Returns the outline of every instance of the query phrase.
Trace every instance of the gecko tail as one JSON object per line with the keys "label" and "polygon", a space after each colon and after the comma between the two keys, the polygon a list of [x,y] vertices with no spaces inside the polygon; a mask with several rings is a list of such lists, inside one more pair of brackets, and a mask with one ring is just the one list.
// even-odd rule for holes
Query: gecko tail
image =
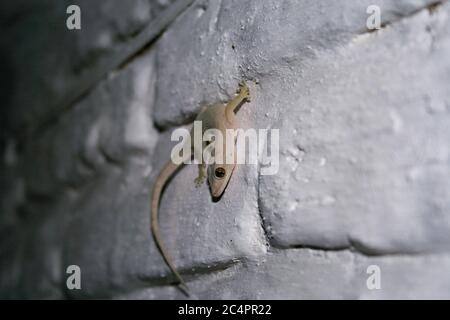
{"label": "gecko tail", "polygon": [[177,280],[180,280],[180,284],[179,282],[178,286],[183,293],[184,293],[186,297],[190,297],[190,294],[189,289],[185,282],[184,282],[181,278]]}
{"label": "gecko tail", "polygon": [[174,274],[178,281],[178,286],[181,291],[188,297],[190,297],[189,288],[176,269],[172,269],[173,274]]}
{"label": "gecko tail", "polygon": [[154,187],[151,202],[151,229],[152,233],[155,243],[163,258],[167,265],[174,275],[179,282],[178,286],[183,293],[188,297],[190,296],[188,287],[187,286],[176,269],[172,261],[172,259],[166,250],[160,235],[158,219],[159,202],[161,195],[166,183],[175,172],[179,169],[180,165],[177,165],[169,161],[163,169],[158,177]]}

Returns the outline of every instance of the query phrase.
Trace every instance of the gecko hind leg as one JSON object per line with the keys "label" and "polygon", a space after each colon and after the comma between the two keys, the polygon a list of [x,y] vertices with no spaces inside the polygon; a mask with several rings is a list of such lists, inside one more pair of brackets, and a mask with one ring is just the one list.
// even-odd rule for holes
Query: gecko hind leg
{"label": "gecko hind leg", "polygon": [[246,102],[250,102],[250,91],[245,81],[241,81],[238,85],[239,86],[236,92],[240,97],[241,100],[245,100]]}

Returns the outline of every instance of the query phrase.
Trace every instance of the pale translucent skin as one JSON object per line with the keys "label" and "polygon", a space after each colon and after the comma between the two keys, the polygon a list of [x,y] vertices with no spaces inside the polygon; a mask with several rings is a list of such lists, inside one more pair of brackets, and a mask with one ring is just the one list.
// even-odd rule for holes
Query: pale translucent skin
{"label": "pale translucent skin", "polygon": [[[196,121],[202,121],[202,135],[208,129],[217,129],[221,131],[224,138],[226,137],[226,129],[237,129],[237,123],[236,114],[242,104],[250,101],[250,92],[244,81],[239,84],[238,95],[227,104],[220,104],[205,108],[196,116]],[[183,292],[189,296],[189,292],[187,286],[175,267],[170,256],[165,248],[159,231],[158,216],[159,203],[162,192],[166,183],[174,173],[178,170],[181,165],[176,165],[170,160],[161,171],[155,183],[153,190],[151,204],[151,228],[154,239],[157,246],[166,263],[178,281]],[[211,164],[207,166],[204,164],[199,164],[199,174],[194,183],[198,186],[202,184],[207,176],[210,188],[211,194],[214,199],[219,199],[222,195],[226,188],[235,168],[235,163],[231,164]],[[225,153],[227,147],[235,148],[235,144],[226,147],[226,139],[223,140]],[[194,148],[193,138],[191,148]],[[202,143],[203,150],[206,145]]]}

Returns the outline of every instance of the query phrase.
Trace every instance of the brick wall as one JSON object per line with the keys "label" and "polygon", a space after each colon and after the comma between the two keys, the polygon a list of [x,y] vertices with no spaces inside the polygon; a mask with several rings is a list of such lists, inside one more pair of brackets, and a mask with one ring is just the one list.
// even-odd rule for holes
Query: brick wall
{"label": "brick wall", "polygon": [[[253,128],[280,128],[280,170],[275,176],[261,175],[258,165],[239,166],[220,202],[212,202],[207,185],[195,189],[196,167],[187,165],[171,182],[162,199],[160,219],[162,235],[194,298],[301,298],[450,298],[450,125],[450,6],[446,1],[438,4],[432,1],[252,1],[196,0],[179,15],[166,13],[183,1],[139,0],[108,2],[77,1],[82,13],[82,30],[70,31],[65,27],[66,8],[72,1],[27,1],[2,4],[3,89],[2,138],[0,241],[0,298],[95,298],[144,299],[183,298],[153,242],[149,228],[149,196],[153,181],[170,154],[172,130],[188,124],[202,106],[229,100],[241,79],[248,80],[253,98],[238,115]],[[168,19],[168,28],[140,51],[130,51],[150,24],[155,31]],[[367,7],[372,4],[381,7],[382,29],[370,32],[366,29]],[[66,269],[70,264],[81,267],[81,290],[68,290]],[[381,290],[367,289],[367,267],[377,265],[381,272]]]}

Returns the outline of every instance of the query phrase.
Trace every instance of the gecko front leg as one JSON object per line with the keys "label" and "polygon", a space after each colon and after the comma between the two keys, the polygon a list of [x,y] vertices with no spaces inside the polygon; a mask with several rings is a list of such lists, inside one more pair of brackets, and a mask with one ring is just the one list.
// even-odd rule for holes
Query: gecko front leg
{"label": "gecko front leg", "polygon": [[198,175],[196,179],[194,181],[197,188],[201,186],[205,180],[207,175],[206,173],[207,171],[205,162],[200,164],[198,164]]}
{"label": "gecko front leg", "polygon": [[233,122],[235,114],[245,102],[250,102],[250,91],[247,85],[243,80],[239,84],[239,89],[238,87],[237,93],[238,95],[231,100],[226,106],[225,109],[225,113],[226,117],[229,122]]}
{"label": "gecko front leg", "polygon": [[194,182],[196,187],[198,188],[199,187],[203,184],[206,179],[207,175],[207,171],[206,164],[203,158],[203,151],[206,144],[202,140],[202,149],[200,150],[195,150],[194,148],[194,154],[198,157],[196,158],[200,157],[201,158],[196,160],[199,161],[198,168],[198,174],[197,178],[195,178]]}

